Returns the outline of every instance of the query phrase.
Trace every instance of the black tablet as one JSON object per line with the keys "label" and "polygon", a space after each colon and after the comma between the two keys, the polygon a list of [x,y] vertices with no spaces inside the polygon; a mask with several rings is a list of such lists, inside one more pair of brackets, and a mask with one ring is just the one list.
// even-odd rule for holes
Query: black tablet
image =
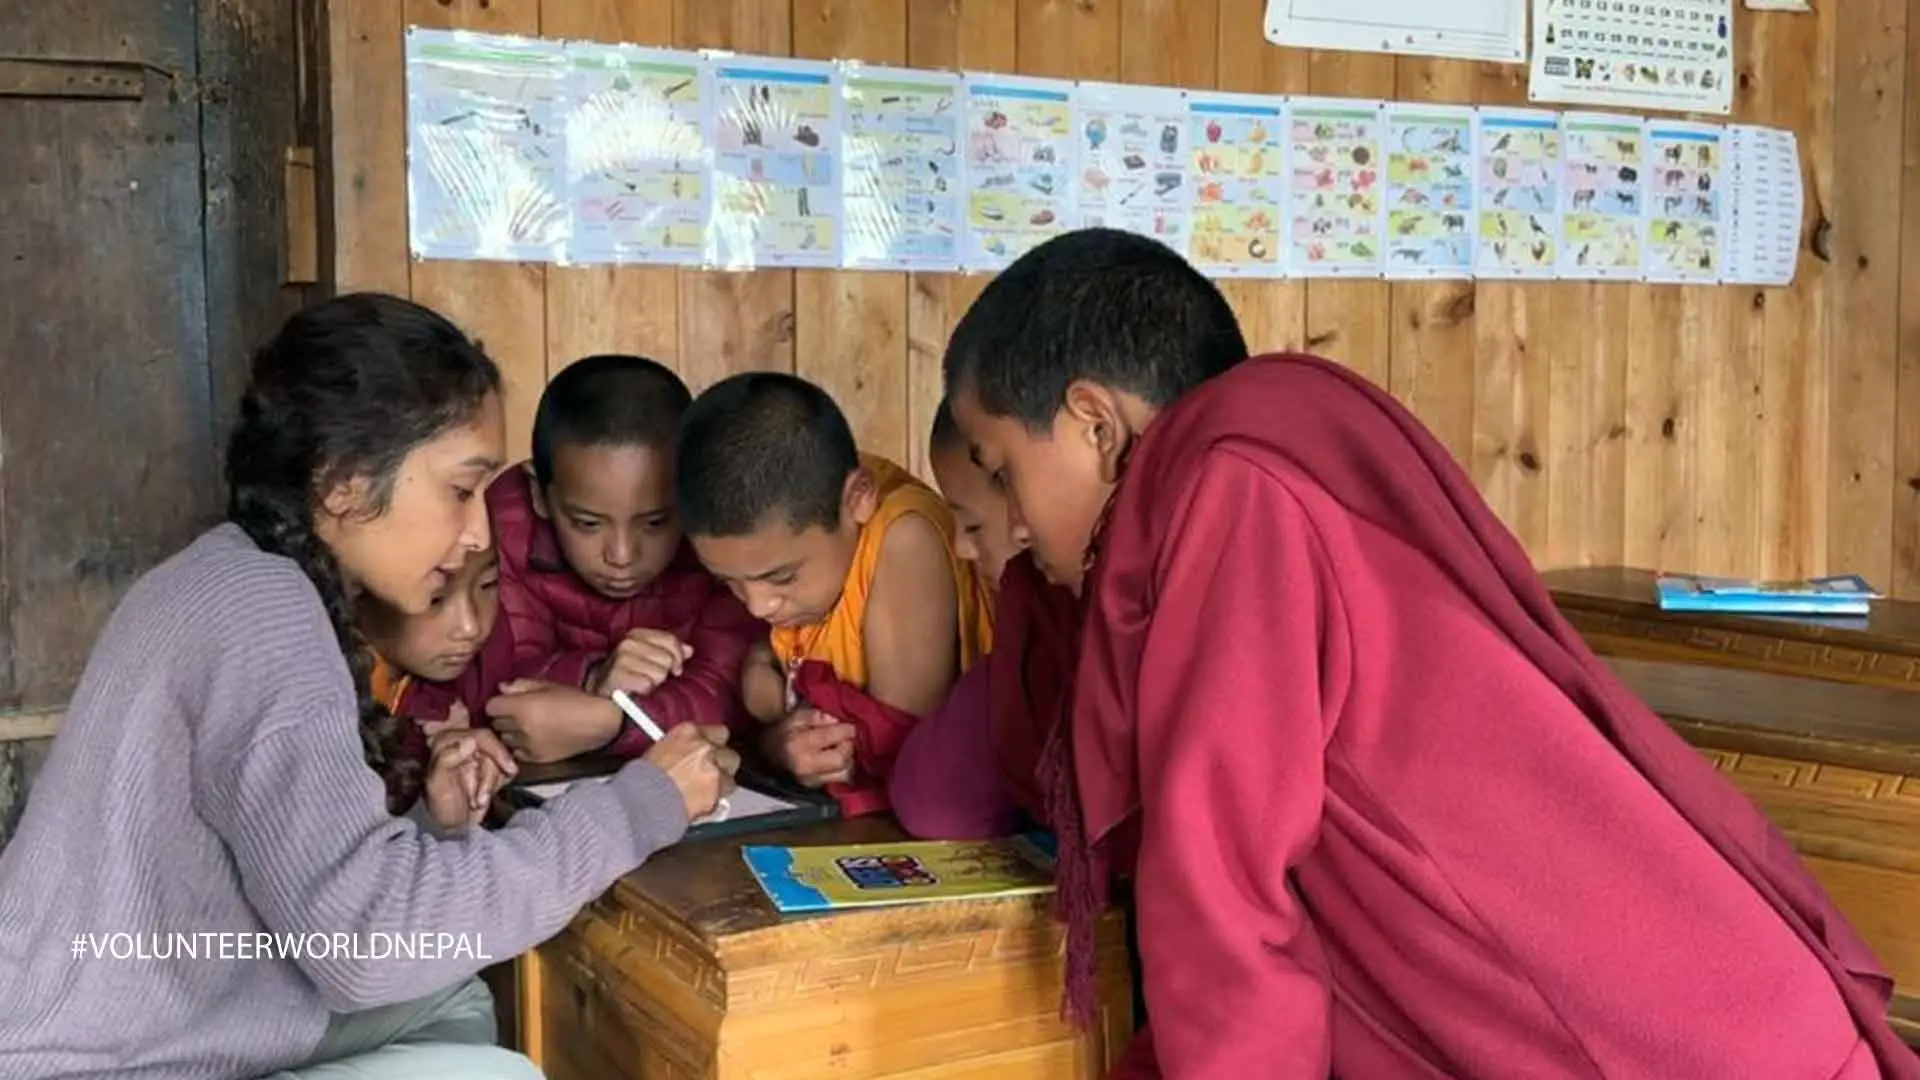
{"label": "black tablet", "polygon": [[[838,805],[829,795],[766,775],[744,763],[735,775],[737,786],[719,812],[692,823],[681,842],[705,840],[814,823],[839,817]],[[621,759],[603,756],[589,756],[546,765],[523,765],[514,780],[500,792],[500,800],[513,809],[537,806],[574,783],[591,783],[605,779],[626,763]]]}

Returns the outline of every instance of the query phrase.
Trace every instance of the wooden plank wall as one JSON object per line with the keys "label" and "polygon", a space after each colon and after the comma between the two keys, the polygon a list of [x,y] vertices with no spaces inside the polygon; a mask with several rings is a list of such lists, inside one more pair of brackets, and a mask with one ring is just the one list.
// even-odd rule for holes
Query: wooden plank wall
{"label": "wooden plank wall", "polygon": [[[1592,284],[1306,282],[1232,283],[1226,288],[1256,348],[1310,348],[1353,366],[1406,400],[1455,453],[1543,566],[1622,561],[1680,569],[1776,574],[1851,568],[1906,595],[1920,595],[1920,71],[1920,0],[1825,0],[1814,14],[1737,12],[1737,120],[1787,127],[1799,134],[1808,172],[1807,240],[1795,286],[1781,290]],[[1263,0],[404,0],[330,0],[332,280],[340,287],[405,291],[466,323],[511,374],[511,438],[522,445],[540,384],[570,360],[597,350],[643,351],[675,364],[696,387],[749,367],[799,371],[834,391],[869,448],[923,467],[922,435],[939,393],[938,361],[949,330],[984,278],[805,271],[744,274],[411,262],[406,257],[401,32],[408,23],[789,55],[1250,91],[1524,105],[1523,68],[1274,48],[1261,37]]]}

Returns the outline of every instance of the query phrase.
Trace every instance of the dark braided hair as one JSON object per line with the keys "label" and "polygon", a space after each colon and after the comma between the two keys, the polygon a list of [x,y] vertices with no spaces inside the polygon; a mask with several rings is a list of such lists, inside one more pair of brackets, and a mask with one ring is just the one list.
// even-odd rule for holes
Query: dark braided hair
{"label": "dark braided hair", "polygon": [[452,323],[429,309],[390,295],[366,293],[339,296],[296,312],[252,358],[250,378],[227,449],[228,518],[264,550],[290,558],[300,565],[318,589],[352,673],[358,695],[361,737],[368,762],[387,782],[396,813],[412,802],[423,780],[424,761],[402,750],[408,727],[374,699],[370,686],[372,656],[355,628],[355,599],[334,556],[313,529],[322,496],[339,484],[364,476],[370,484],[364,513],[373,518],[387,511],[398,470],[410,451],[445,431],[472,420],[488,394],[501,391],[501,376],[495,364]]}

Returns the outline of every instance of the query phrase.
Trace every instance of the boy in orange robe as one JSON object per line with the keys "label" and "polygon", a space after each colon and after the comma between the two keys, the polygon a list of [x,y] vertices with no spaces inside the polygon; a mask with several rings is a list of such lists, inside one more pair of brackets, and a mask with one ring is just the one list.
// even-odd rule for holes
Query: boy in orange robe
{"label": "boy in orange robe", "polygon": [[676,498],[686,534],[704,565],[771,627],[768,640],[749,651],[740,687],[747,711],[766,725],[761,745],[770,760],[805,784],[828,787],[848,816],[886,808],[885,781],[907,729],[943,702],[953,684],[990,646],[990,603],[985,586],[970,564],[954,553],[954,517],[938,495],[891,461],[859,452],[845,417],[825,390],[790,374],[755,372],[733,376],[704,391],[685,415],[676,454]]}

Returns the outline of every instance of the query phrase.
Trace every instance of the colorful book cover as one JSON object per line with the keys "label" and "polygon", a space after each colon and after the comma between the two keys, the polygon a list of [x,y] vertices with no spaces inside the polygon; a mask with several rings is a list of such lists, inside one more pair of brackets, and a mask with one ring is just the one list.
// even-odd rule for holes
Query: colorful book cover
{"label": "colorful book cover", "polygon": [[1660,576],[1656,585],[1661,609],[1678,611],[1792,614],[1856,614],[1868,612],[1872,601],[1882,596],[1858,575],[1838,575],[1811,579],[1764,580],[1669,574]]}
{"label": "colorful book cover", "polygon": [[741,855],[758,883],[781,912],[793,913],[962,899],[1018,896],[1052,891],[1053,858],[1034,837],[1016,837],[985,841],[951,842],[918,842],[800,847],[744,845]]}

